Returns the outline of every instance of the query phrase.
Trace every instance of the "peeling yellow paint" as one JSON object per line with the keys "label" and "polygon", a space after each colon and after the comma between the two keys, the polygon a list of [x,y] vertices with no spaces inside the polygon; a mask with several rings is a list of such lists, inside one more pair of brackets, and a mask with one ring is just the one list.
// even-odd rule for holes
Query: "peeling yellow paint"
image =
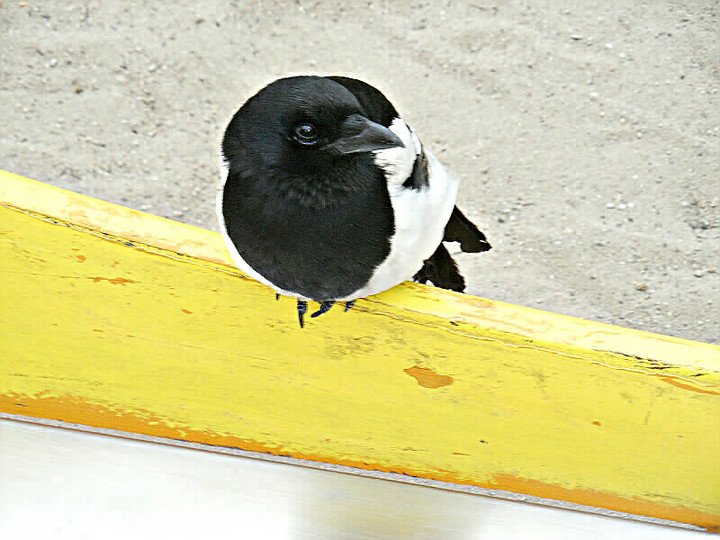
{"label": "peeling yellow paint", "polygon": [[276,303],[273,292],[232,268],[219,236],[0,172],[0,411],[173,438],[508,490],[693,523],[711,529],[720,525],[720,347],[579,320],[409,283],[359,302],[352,311],[333,310],[299,329],[291,298]]}

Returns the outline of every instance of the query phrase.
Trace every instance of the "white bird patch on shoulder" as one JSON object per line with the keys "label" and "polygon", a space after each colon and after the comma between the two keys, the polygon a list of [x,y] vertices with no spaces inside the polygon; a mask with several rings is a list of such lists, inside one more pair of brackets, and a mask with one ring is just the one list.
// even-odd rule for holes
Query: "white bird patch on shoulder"
{"label": "white bird patch on shoulder", "polygon": [[392,132],[400,138],[405,147],[394,147],[373,152],[375,163],[382,168],[385,173],[388,182],[388,186],[397,185],[401,185],[409,177],[412,172],[416,157],[422,152],[422,147],[419,140],[403,120],[399,118],[395,118],[389,127]]}
{"label": "white bird patch on shoulder", "polygon": [[[449,174],[436,158],[422,146],[414,132],[401,119],[396,118],[388,128],[406,144],[404,148],[392,148],[374,152],[376,164],[382,168],[387,178],[388,188],[394,215],[395,233],[391,239],[390,254],[375,270],[369,282],[361,289],[353,294],[351,298],[360,298],[384,291],[403,281],[410,280],[422,268],[423,262],[433,254],[442,241],[445,228],[455,204],[459,180]],[[423,152],[427,158],[428,184],[417,189],[403,185],[412,173],[415,161]]]}

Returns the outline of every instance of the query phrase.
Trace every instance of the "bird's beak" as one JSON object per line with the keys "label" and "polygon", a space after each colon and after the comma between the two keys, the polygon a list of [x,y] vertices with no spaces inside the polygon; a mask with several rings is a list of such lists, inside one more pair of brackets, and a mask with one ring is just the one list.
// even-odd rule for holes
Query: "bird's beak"
{"label": "bird's beak", "polygon": [[341,135],[337,140],[329,144],[326,148],[342,154],[347,154],[373,151],[397,147],[405,147],[400,138],[387,128],[364,117],[358,114],[353,114],[344,121],[341,126]]}

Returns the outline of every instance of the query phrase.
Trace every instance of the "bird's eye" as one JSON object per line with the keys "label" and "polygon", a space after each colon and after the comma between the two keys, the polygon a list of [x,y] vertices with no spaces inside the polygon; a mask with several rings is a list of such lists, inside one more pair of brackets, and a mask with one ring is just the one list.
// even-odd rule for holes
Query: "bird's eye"
{"label": "bird's eye", "polygon": [[295,139],[300,143],[306,145],[312,145],[317,141],[318,137],[318,131],[316,127],[311,124],[300,124],[295,130]]}

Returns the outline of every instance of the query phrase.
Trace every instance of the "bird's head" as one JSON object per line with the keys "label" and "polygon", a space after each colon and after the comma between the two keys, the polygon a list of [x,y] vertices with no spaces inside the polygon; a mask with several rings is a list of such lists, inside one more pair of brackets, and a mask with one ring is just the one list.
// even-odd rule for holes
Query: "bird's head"
{"label": "bird's head", "polygon": [[222,150],[223,156],[231,171],[235,170],[241,174],[245,171],[270,177],[312,175],[335,168],[340,169],[356,160],[358,156],[385,149],[404,146],[400,138],[388,128],[395,113],[391,106],[392,111],[368,110],[348,88],[342,84],[353,79],[301,76],[280,79],[267,86],[246,102],[233,117],[224,134]]}

